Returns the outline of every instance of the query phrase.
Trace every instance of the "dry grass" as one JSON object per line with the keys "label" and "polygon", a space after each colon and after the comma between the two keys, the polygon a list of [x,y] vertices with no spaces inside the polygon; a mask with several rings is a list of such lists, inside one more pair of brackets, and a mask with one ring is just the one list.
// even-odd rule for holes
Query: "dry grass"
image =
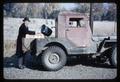
{"label": "dry grass", "polygon": [[4,40],[4,56],[13,56],[11,55],[15,54],[16,48],[16,40]]}

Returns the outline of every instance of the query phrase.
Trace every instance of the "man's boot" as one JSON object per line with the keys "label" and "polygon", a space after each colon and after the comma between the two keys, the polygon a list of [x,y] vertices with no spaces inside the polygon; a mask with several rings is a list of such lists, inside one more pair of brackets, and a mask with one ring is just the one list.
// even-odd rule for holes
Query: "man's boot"
{"label": "man's boot", "polygon": [[22,57],[21,56],[18,60],[18,68],[20,69],[24,69],[26,67],[22,64],[24,63],[24,58]]}

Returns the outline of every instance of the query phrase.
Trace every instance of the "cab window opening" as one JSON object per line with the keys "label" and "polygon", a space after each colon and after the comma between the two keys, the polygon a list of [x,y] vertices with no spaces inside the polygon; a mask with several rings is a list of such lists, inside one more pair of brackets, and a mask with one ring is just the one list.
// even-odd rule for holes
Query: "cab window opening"
{"label": "cab window opening", "polygon": [[75,28],[81,27],[85,27],[85,22],[84,18],[70,18],[69,21],[69,26],[72,27],[77,27]]}

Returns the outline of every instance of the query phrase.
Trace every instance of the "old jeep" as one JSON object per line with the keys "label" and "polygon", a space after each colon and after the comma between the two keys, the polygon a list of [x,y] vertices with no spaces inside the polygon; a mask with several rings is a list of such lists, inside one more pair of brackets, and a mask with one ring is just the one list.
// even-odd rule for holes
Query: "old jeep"
{"label": "old jeep", "polygon": [[[38,56],[38,54],[41,58],[42,66],[48,70],[53,71],[61,69],[66,63],[68,55],[69,56],[74,56],[89,55],[89,57],[97,59],[99,56],[99,60],[103,62],[104,62],[107,60],[109,60],[112,66],[117,66],[117,45],[117,40],[116,36],[98,37],[92,35],[92,33],[91,29],[89,25],[89,17],[84,15],[80,13],[70,12],[63,12],[59,13],[57,20],[56,18],[55,27],[55,37],[48,37],[50,36],[52,32],[50,28],[45,25],[44,24],[41,28],[41,33],[46,37],[33,40],[31,43],[31,54],[34,55]],[[107,51],[109,53],[105,54],[101,54]]]}

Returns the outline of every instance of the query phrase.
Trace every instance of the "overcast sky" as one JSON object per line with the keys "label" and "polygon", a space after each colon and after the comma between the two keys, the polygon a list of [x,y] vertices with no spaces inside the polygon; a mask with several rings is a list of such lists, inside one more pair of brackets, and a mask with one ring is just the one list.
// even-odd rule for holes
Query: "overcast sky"
{"label": "overcast sky", "polygon": [[60,3],[61,8],[63,8],[63,7],[67,9],[67,10],[72,9],[76,7],[75,3]]}
{"label": "overcast sky", "polygon": [[[67,10],[72,9],[76,7],[76,4],[74,3],[60,3],[61,8],[63,8],[63,7],[67,9]],[[103,3],[103,7],[106,9],[108,9],[110,4],[108,3]],[[100,4],[101,4],[101,3],[100,2]]]}

